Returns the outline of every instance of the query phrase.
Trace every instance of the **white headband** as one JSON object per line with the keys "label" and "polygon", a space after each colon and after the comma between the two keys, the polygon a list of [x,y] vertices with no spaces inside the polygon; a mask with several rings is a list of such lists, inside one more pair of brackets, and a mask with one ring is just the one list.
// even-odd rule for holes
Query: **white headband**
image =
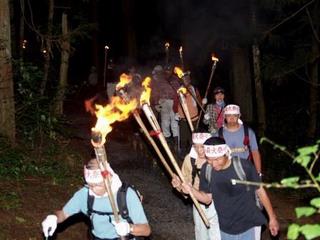
{"label": "white headband", "polygon": [[219,144],[221,145],[204,145],[205,153],[206,157],[210,157],[217,158],[225,155],[229,156],[231,154],[231,150],[228,145],[224,144]]}
{"label": "white headband", "polygon": [[211,137],[212,137],[210,133],[192,133],[192,142],[195,144],[202,144],[208,139]]}
{"label": "white headband", "polygon": [[228,114],[240,114],[240,107],[238,105],[230,104],[231,105],[227,105],[224,109],[224,113],[225,115]]}
{"label": "white headband", "polygon": [[103,182],[103,177],[101,173],[100,169],[87,169],[85,165],[84,168],[84,173],[85,181],[89,184],[97,184]]}

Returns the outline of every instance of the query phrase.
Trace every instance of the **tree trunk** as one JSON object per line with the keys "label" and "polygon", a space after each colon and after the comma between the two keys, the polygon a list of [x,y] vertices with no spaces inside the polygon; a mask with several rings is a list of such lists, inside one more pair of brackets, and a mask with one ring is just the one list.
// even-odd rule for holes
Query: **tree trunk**
{"label": "tree trunk", "polygon": [[68,36],[68,25],[67,14],[63,13],[62,16],[62,31],[63,37],[62,44],[61,49],[62,47],[61,54],[60,77],[58,90],[55,102],[55,115],[62,115],[63,113],[63,106],[65,95],[65,91],[67,86],[68,72],[69,61],[70,49],[70,41]]}
{"label": "tree trunk", "polygon": [[252,45],[253,59],[253,65],[254,79],[256,95],[257,106],[258,124],[258,135],[263,136],[265,132],[266,128],[266,114],[264,96],[263,91],[263,87],[261,78],[260,57],[260,52],[259,47],[256,43]]}
{"label": "tree trunk", "polygon": [[42,50],[42,51],[44,58],[44,74],[42,82],[40,88],[40,92],[43,96],[46,89],[46,88],[49,76],[49,71],[50,69],[52,49],[51,42],[52,33],[53,25],[54,5],[54,0],[49,0],[48,15],[48,28],[47,35],[44,40],[45,44],[45,46]]}
{"label": "tree trunk", "polygon": [[[312,140],[316,137],[317,125],[318,112],[319,98],[318,94],[319,88],[319,64],[320,48],[319,35],[320,37],[319,16],[319,2],[316,2],[313,11],[313,16],[312,14],[313,19],[314,29],[312,41],[311,54],[311,62],[309,66],[310,86],[309,104],[310,120],[308,126],[307,133],[307,137]],[[314,36],[317,35],[317,39],[316,36]]]}
{"label": "tree trunk", "polygon": [[14,98],[13,79],[11,58],[11,42],[10,19],[9,4],[9,0],[0,0],[0,24],[1,28],[0,35],[0,134],[4,136],[8,137],[12,144],[15,144],[15,137],[16,133],[15,124],[15,111]]}
{"label": "tree trunk", "polygon": [[252,122],[253,118],[252,107],[252,91],[250,69],[249,58],[247,50],[239,47],[232,48],[232,55],[231,59],[232,63],[232,82],[234,99],[234,103],[241,107],[241,116],[244,121],[248,122]]}

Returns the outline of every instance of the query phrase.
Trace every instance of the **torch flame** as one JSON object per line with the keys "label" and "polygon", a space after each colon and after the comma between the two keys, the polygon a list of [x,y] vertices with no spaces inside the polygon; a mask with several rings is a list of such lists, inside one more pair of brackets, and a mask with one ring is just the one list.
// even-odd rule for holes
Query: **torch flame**
{"label": "torch flame", "polygon": [[211,57],[212,61],[218,62],[220,60],[218,58],[213,55],[215,54],[212,54]]}
{"label": "torch flame", "polygon": [[123,74],[122,73],[120,77],[120,81],[116,86],[116,90],[118,90],[122,88],[126,85],[132,81],[132,76],[128,75],[124,73]]}
{"label": "torch flame", "polygon": [[167,41],[165,44],[165,48],[167,49],[171,46],[170,45]]}
{"label": "torch flame", "polygon": [[174,73],[178,75],[179,78],[182,78],[184,75],[184,73],[181,68],[177,67],[174,68]]}
{"label": "torch flame", "polygon": [[186,94],[187,93],[187,89],[185,87],[181,87],[176,91],[179,93]]}
{"label": "torch flame", "polygon": [[182,54],[183,50],[183,48],[184,47],[180,46],[179,51],[180,54]]}
{"label": "torch flame", "polygon": [[140,103],[142,106],[145,102],[146,103],[150,105],[150,100],[151,90],[150,85],[151,79],[150,77],[146,77],[142,83],[142,85],[144,88],[144,90],[141,95],[140,99]]}

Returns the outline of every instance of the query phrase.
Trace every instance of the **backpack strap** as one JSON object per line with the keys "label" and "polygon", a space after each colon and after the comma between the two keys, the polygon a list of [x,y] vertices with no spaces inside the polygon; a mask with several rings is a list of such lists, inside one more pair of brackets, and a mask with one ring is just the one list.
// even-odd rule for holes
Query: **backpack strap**
{"label": "backpack strap", "polygon": [[212,169],[211,165],[207,163],[206,162],[205,171],[205,178],[210,188],[211,183]]}
{"label": "backpack strap", "polygon": [[129,215],[129,210],[128,212],[126,197],[127,191],[130,186],[128,183],[123,182],[121,187],[119,189],[117,194],[117,198],[118,208],[121,215],[123,219],[127,220],[128,222],[132,224],[133,222]]}
{"label": "backpack strap", "polygon": [[218,130],[218,136],[223,139],[224,139],[223,132],[223,127],[220,127]]}
{"label": "backpack strap", "polygon": [[191,158],[190,156],[190,158],[192,169],[192,173],[191,171],[192,177],[192,186],[194,183],[194,181],[197,174],[197,168],[195,163],[196,159],[195,158]]}
{"label": "backpack strap", "polygon": [[249,127],[245,124],[243,124],[244,132],[244,137],[243,142],[244,146],[246,146],[249,152],[248,160],[249,160],[253,161],[252,152],[250,144],[249,131]]}
{"label": "backpack strap", "polygon": [[[234,168],[237,175],[240,180],[245,181],[247,180],[246,174],[243,168],[240,157],[239,156],[236,156],[232,157],[232,163]],[[247,190],[248,192],[250,188],[248,184],[247,186]]]}
{"label": "backpack strap", "polygon": [[130,216],[129,215],[129,211],[127,205],[126,195],[127,195],[128,188],[131,188],[137,195],[141,202],[142,197],[138,190],[137,190],[135,186],[125,182],[123,182],[121,187],[119,189],[117,195],[117,201],[119,212],[120,213],[122,218],[126,220],[128,223],[133,224],[133,222]]}

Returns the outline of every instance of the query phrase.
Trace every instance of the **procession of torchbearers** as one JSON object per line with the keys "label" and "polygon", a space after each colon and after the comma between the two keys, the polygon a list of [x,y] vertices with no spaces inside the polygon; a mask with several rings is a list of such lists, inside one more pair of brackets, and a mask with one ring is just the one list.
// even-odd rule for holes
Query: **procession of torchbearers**
{"label": "procession of torchbearers", "polygon": [[[218,125],[226,135],[228,131],[240,133],[234,138],[240,139],[246,136],[243,130],[243,124],[240,118],[240,108],[236,105],[224,105],[224,89],[220,87],[214,89],[213,94],[218,108],[210,113],[209,105],[204,109],[218,59],[212,56],[213,64],[204,99],[200,97],[199,91],[191,84],[190,71],[184,71],[183,48],[179,48],[180,66],[174,68],[168,65],[169,49],[169,43],[165,43],[166,57],[166,68],[158,65],[153,70],[152,78],[148,77],[144,79],[135,70],[128,74],[122,74],[113,94],[106,105],[94,104],[94,97],[85,102],[86,110],[96,116],[96,124],[92,129],[92,136],[91,143],[95,153],[95,158],[89,160],[84,167],[84,173],[85,185],[73,195],[61,210],[47,216],[42,223],[43,232],[46,239],[50,238],[54,234],[58,224],[75,214],[81,212],[88,216],[91,222],[91,239],[99,240],[122,239],[132,239],[150,236],[151,228],[145,214],[141,200],[134,190],[129,187],[125,193],[126,216],[121,212],[122,204],[118,201],[118,197],[125,184],[110,166],[105,149],[105,144],[108,140],[108,135],[112,130],[112,123],[126,120],[132,115],[138,124],[147,140],[154,149],[165,169],[171,177],[172,186],[185,197],[190,197],[193,203],[193,213],[195,228],[195,240],[203,240],[222,239],[259,240],[262,233],[256,230],[267,223],[267,219],[257,204],[257,199],[262,204],[268,217],[268,225],[272,235],[276,236],[280,228],[269,198],[263,187],[255,187],[236,184],[231,180],[238,179],[243,180],[236,163],[240,164],[242,173],[247,181],[261,182],[261,161],[253,131],[249,128],[251,140],[245,147],[239,140],[241,146],[229,146],[231,136],[223,137],[211,134],[217,134]],[[210,125],[208,130],[202,130],[198,128],[203,113],[203,122]],[[255,152],[255,157],[260,159],[252,161],[247,157],[242,156],[251,155],[251,151]],[[147,128],[140,115],[145,115],[151,129]],[[242,149],[240,156],[231,149]],[[160,125],[157,115],[156,111],[160,112]],[[179,164],[181,155],[184,160]],[[225,121],[226,127],[221,120]]]}

